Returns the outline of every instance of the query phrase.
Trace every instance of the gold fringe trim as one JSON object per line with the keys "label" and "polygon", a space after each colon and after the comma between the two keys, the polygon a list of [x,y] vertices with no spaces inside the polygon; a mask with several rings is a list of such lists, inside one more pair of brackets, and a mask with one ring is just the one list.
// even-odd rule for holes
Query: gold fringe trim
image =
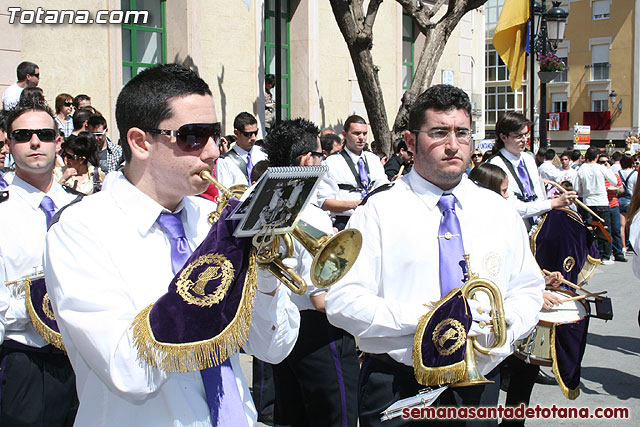
{"label": "gold fringe trim", "polygon": [[543,225],[547,218],[547,214],[543,214],[539,222],[535,224],[534,225],[530,231],[529,240],[531,250],[535,258],[537,248],[536,241],[538,235],[543,226]]}
{"label": "gold fringe trim", "polygon": [[579,386],[574,389],[570,389],[566,386],[561,377],[559,370],[555,345],[556,333],[556,324],[553,324],[551,330],[550,338],[550,342],[552,362],[552,369],[555,377],[565,397],[571,400],[576,399],[580,394],[580,390]]}
{"label": "gold fringe trim", "polygon": [[55,331],[45,324],[39,317],[35,311],[31,298],[30,291],[31,281],[27,279],[25,282],[25,303],[27,312],[36,332],[44,338],[48,343],[61,350],[66,351],[61,334]]}
{"label": "gold fringe trim", "polygon": [[149,322],[149,314],[154,304],[149,305],[137,315],[132,324],[134,344],[138,351],[139,356],[151,366],[167,372],[193,372],[220,365],[232,355],[239,351],[247,341],[252,317],[252,312],[257,289],[257,279],[256,252],[254,247],[249,256],[249,264],[246,274],[242,296],[235,316],[220,334],[210,339],[191,343],[182,343],[178,344],[158,342],[155,338]]}
{"label": "gold fringe trim", "polygon": [[462,380],[466,373],[466,364],[465,360],[460,361],[448,366],[434,368],[425,366],[422,362],[421,340],[425,333],[426,327],[436,310],[442,305],[453,297],[460,289],[453,289],[444,297],[440,301],[428,304],[430,310],[420,318],[415,335],[412,354],[414,373],[417,382],[425,386],[435,386],[454,383]]}

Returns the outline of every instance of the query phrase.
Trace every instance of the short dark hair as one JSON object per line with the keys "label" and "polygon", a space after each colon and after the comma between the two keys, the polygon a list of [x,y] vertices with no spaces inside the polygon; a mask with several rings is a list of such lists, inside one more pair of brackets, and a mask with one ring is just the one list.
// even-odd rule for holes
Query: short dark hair
{"label": "short dark hair", "polygon": [[568,151],[564,151],[560,156],[560,158],[564,157],[568,157],[570,160],[572,157],[572,150],[566,150]]}
{"label": "short dark hair", "polygon": [[32,87],[27,87],[23,89],[20,95],[18,102],[26,105],[30,105],[36,103],[46,103],[43,89],[40,87],[34,86]]}
{"label": "short dark hair", "polygon": [[398,138],[392,143],[393,151],[396,154],[401,153],[399,152],[403,149],[408,152],[408,147],[405,142],[404,138]]}
{"label": "short dark hair", "polygon": [[6,131],[6,120],[8,111],[3,109],[1,110],[0,111],[0,131]]}
{"label": "short dark hair", "polygon": [[343,127],[344,132],[348,132],[352,123],[363,124],[367,125],[367,123],[364,118],[358,115],[355,114],[350,116],[345,120]]}
{"label": "short dark hair", "polygon": [[88,118],[87,123],[87,125],[93,127],[91,128],[96,128],[99,126],[103,126],[104,129],[107,129],[107,124],[106,120],[102,115],[98,114],[93,114]]}
{"label": "short dark hair", "polygon": [[626,154],[624,154],[620,159],[620,165],[622,169],[627,169],[632,167],[634,162],[632,157]]}
{"label": "short dark hair", "polygon": [[504,143],[500,137],[501,133],[507,136],[512,132],[516,132],[525,126],[528,126],[531,131],[531,121],[522,114],[517,112],[505,112],[498,120],[495,126],[496,141],[493,147],[493,151],[496,152],[504,147]]}
{"label": "short dark hair", "polygon": [[7,112],[6,122],[6,130],[7,136],[10,136],[12,129],[12,125],[15,120],[19,117],[28,112],[45,112],[51,117],[52,121],[52,129],[56,130],[58,129],[55,121],[53,112],[49,106],[49,105],[44,102],[36,102],[30,103],[24,102],[26,103],[19,103],[13,108]]}
{"label": "short dark hair", "polygon": [[26,79],[27,75],[31,75],[35,74],[36,68],[39,68],[37,64],[25,61],[20,63],[17,67],[16,71],[17,75],[17,80],[20,82]]}
{"label": "short dark hair", "polygon": [[269,132],[265,139],[263,148],[268,156],[271,166],[298,166],[300,157],[312,151],[316,151],[318,142],[318,137],[320,130],[314,123],[302,118],[295,118],[297,119],[283,121]]}
{"label": "short dark hair", "polygon": [[233,123],[233,127],[239,131],[244,131],[245,126],[257,124],[256,117],[251,114],[247,112],[240,112],[235,118]]}
{"label": "short dark hair", "polygon": [[333,144],[337,142],[337,143],[342,144],[342,140],[341,139],[338,135],[334,134],[326,134],[320,138],[321,146],[322,146],[322,150],[326,152],[326,153],[330,153],[333,148]]}
{"label": "short dark hair", "polygon": [[250,178],[251,182],[257,182],[264,173],[268,168],[270,164],[268,160],[261,160],[252,167]]}
{"label": "short dark hair", "polygon": [[89,132],[84,132],[84,131],[73,137],[74,138],[69,138],[62,144],[61,148],[71,150],[76,156],[84,156],[87,160],[87,162],[95,167],[99,167],[98,148],[98,144],[94,136]]}
{"label": "short dark hair", "polygon": [[487,162],[479,164],[469,172],[469,178],[477,184],[493,191],[501,195],[501,191],[500,188],[502,184],[507,177],[506,173],[498,166]]}
{"label": "short dark hair", "polygon": [[271,74],[266,74],[265,77],[265,83],[267,83],[271,85],[275,85],[276,82],[275,75]]}
{"label": "short dark hair", "polygon": [[585,154],[585,160],[591,162],[591,161],[595,161],[598,156],[600,152],[599,148],[592,146],[590,146],[587,150]]}
{"label": "short dark hair", "polygon": [[623,154],[619,151],[614,151],[616,152],[612,153],[611,158],[613,161],[620,161],[623,156]]}
{"label": "short dark hair", "polygon": [[75,111],[73,115],[73,124],[74,130],[81,129],[84,123],[93,115],[92,111],[84,108],[80,108]]}
{"label": "short dark hair", "polygon": [[174,115],[169,102],[175,98],[191,95],[212,95],[210,88],[205,81],[198,76],[196,72],[177,64],[165,64],[145,69],[127,83],[121,91],[116,102],[116,121],[120,136],[124,157],[128,163],[131,159],[131,149],[128,143],[127,136],[128,131],[134,127],[142,129],[156,129],[160,123]]}
{"label": "short dark hair", "polygon": [[581,150],[576,149],[571,152],[571,160],[575,162],[579,160],[582,155],[580,151]]}
{"label": "short dark hair", "polygon": [[73,99],[73,106],[74,104],[75,108],[79,108],[79,105],[80,101],[86,101],[84,100],[91,101],[91,99],[88,95],[84,94],[78,94],[80,95],[76,95]]}
{"label": "short dark hair", "polygon": [[410,108],[408,125],[410,130],[416,130],[420,129],[426,119],[426,110],[431,109],[438,111],[448,111],[453,109],[460,110],[464,110],[471,118],[471,103],[467,94],[461,89],[451,85],[441,84],[430,87],[418,96]]}
{"label": "short dark hair", "polygon": [[554,159],[556,154],[555,150],[548,148],[546,151],[545,155],[544,153],[545,160],[552,160]]}
{"label": "short dark hair", "polygon": [[64,105],[65,102],[73,101],[73,97],[69,94],[65,93],[60,93],[62,94],[57,95],[55,99],[55,112],[56,114],[60,113],[61,110]]}

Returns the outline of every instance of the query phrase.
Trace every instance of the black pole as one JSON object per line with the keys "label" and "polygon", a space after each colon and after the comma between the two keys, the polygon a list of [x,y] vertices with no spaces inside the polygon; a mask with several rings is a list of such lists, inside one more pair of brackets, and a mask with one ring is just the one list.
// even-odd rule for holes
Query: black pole
{"label": "black pole", "polygon": [[282,102],[281,97],[281,78],[282,74],[281,69],[281,60],[282,62],[281,53],[281,0],[275,0],[275,69],[275,79],[276,83],[275,88],[275,115],[276,125],[280,124],[281,120],[281,106]]}
{"label": "black pole", "polygon": [[[540,114],[539,118],[540,128],[540,147],[548,147],[547,134],[546,100],[547,96],[546,87],[546,83],[541,81],[540,86]],[[542,50],[542,55],[546,55],[548,52],[548,36],[545,19],[541,19],[541,24]],[[546,11],[546,0],[541,0],[543,14]]]}
{"label": "black pole", "polygon": [[[535,0],[530,0],[530,35],[529,48],[530,52],[529,56],[530,62],[529,90],[530,98],[530,119],[533,123],[535,116],[535,98],[536,100],[535,91],[535,63],[536,61],[535,44],[536,31],[535,26],[535,11],[534,6]],[[530,131],[530,136],[531,150],[533,150],[533,139],[534,133],[532,128]]]}

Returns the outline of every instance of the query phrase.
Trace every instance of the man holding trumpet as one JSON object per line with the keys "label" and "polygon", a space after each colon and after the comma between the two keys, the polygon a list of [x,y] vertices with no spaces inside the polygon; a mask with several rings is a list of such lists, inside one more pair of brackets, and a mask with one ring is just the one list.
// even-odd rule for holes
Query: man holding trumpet
{"label": "man holding trumpet", "polygon": [[[404,135],[409,150],[414,153],[414,168],[409,174],[396,181],[392,188],[372,194],[354,214],[348,225],[361,231],[363,236],[362,251],[354,266],[342,281],[332,287],[326,298],[326,309],[330,322],[354,335],[366,356],[361,369],[359,412],[361,426],[402,426],[405,420],[395,419],[381,423],[379,414],[395,401],[416,395],[423,386],[417,382],[412,367],[412,349],[419,318],[431,310],[424,305],[438,302],[451,291],[463,286],[467,272],[463,255],[468,254],[472,272],[495,283],[501,294],[506,324],[505,345],[491,350],[489,355],[475,353],[479,369],[493,384],[446,389],[434,404],[442,406],[497,406],[499,390],[499,371],[495,367],[512,352],[513,342],[530,331],[537,324],[537,314],[541,308],[544,281],[529,248],[526,230],[518,214],[508,202],[495,193],[478,187],[464,176],[470,158],[471,126],[471,104],[465,92],[450,85],[435,85],[417,98],[410,112],[408,128]],[[490,327],[484,327],[491,309],[481,294],[481,302],[468,299],[472,317],[469,333],[483,346],[491,347],[495,337]],[[487,420],[488,425],[497,425],[497,420]]]}
{"label": "man holding trumpet", "polygon": [[[184,334],[205,332],[209,326],[180,315],[151,316],[166,294],[167,286],[195,265],[192,261],[205,244],[221,246],[226,242],[214,237],[226,225],[210,230],[206,217],[216,206],[203,198],[189,197],[203,192],[209,183],[199,176],[202,169],[210,170],[219,154],[220,125],[217,121],[212,95],[208,85],[192,71],[171,63],[144,70],[125,85],[116,102],[116,117],[126,162],[123,172],[108,189],[68,208],[50,230],[47,241],[45,273],[52,302],[71,362],[78,378],[80,404],[76,424],[101,426],[180,425],[254,425],[256,413],[240,368],[236,347],[226,347],[206,364],[195,369],[159,369],[177,352],[169,351],[159,361],[141,351],[141,335],[134,335],[132,324],[162,322],[164,332],[180,328]],[[243,320],[250,319],[246,329],[239,328],[236,337],[246,351],[272,363],[279,362],[289,353],[297,337],[299,314],[286,289],[279,287],[277,280],[258,271],[258,282],[252,311],[238,312]],[[205,287],[219,276],[245,271],[245,289],[256,276],[253,261],[231,246],[236,261],[213,266],[202,272],[196,282],[184,295],[191,303],[181,307],[196,316],[206,315],[223,305]],[[195,358],[180,360],[190,367],[196,366]],[[226,320],[221,317],[213,320],[224,329]],[[224,258],[222,253],[212,253],[215,260]],[[145,308],[153,307],[148,317],[144,317]],[[205,297],[210,305],[202,305]]]}

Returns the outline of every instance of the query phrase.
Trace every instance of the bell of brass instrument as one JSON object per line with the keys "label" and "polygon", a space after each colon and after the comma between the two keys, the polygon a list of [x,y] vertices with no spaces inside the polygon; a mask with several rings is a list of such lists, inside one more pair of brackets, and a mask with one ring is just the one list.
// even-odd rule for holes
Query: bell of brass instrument
{"label": "bell of brass instrument", "polygon": [[[319,288],[325,288],[329,287],[338,281],[349,271],[355,262],[362,246],[362,235],[357,229],[346,229],[334,235],[327,234],[300,219],[291,234],[314,256],[310,272],[311,279],[314,285]],[[294,252],[292,239],[289,234],[271,236],[271,240],[263,244],[253,244],[260,248],[257,257],[257,262],[274,275],[294,293],[301,295],[306,292],[307,285],[304,279],[292,268],[287,266],[282,262],[283,258],[292,257]],[[209,170],[200,171],[200,177],[216,186],[221,194],[217,209],[209,215],[209,222],[212,226],[218,219],[231,198],[235,197],[240,198],[248,186],[237,185],[228,189],[213,178]],[[280,238],[284,240],[285,254],[280,254]]]}
{"label": "bell of brass instrument", "polygon": [[507,328],[503,306],[501,293],[497,285],[487,279],[483,279],[472,273],[470,269],[469,255],[464,255],[467,267],[468,280],[463,286],[461,290],[462,294],[465,298],[473,298],[476,292],[481,291],[487,294],[491,308],[492,319],[491,324],[493,328],[494,338],[494,343],[492,347],[488,348],[483,346],[478,343],[475,337],[467,338],[467,342],[465,354],[466,372],[465,376],[462,381],[449,385],[452,387],[461,387],[492,383],[483,376],[478,368],[474,352],[474,349],[484,354],[489,354],[491,349],[500,347],[505,344],[507,336]]}

